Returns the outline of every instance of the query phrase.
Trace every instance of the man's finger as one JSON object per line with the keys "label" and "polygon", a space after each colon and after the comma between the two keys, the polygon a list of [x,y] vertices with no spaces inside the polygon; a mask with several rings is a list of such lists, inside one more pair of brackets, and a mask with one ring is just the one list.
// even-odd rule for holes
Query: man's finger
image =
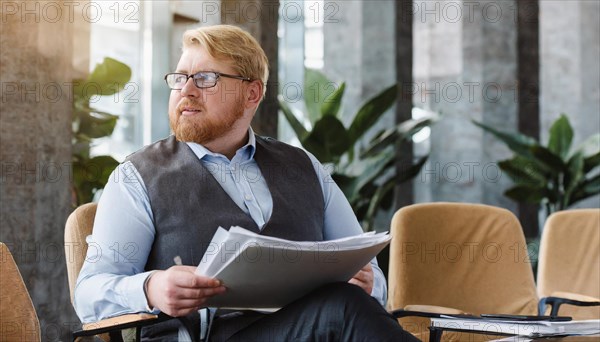
{"label": "man's finger", "polygon": [[174,284],[180,287],[187,288],[212,288],[216,287],[221,286],[221,282],[216,279],[198,275],[193,273],[181,272],[174,272],[170,276]]}
{"label": "man's finger", "polygon": [[181,288],[176,295],[176,298],[183,299],[193,299],[207,297],[212,297],[212,296],[224,293],[226,289],[223,285],[218,287],[198,288]]}

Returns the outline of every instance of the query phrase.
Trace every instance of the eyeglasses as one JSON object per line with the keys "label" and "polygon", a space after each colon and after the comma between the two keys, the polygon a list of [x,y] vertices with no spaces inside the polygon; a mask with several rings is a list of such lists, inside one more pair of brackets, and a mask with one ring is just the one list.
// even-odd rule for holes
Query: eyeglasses
{"label": "eyeglasses", "polygon": [[196,87],[203,89],[204,88],[211,88],[215,86],[219,78],[222,77],[237,79],[250,82],[252,79],[247,77],[231,75],[217,72],[200,71],[200,72],[190,75],[183,73],[172,73],[166,74],[164,78],[166,82],[170,89],[175,90],[182,90],[190,77],[193,81]]}

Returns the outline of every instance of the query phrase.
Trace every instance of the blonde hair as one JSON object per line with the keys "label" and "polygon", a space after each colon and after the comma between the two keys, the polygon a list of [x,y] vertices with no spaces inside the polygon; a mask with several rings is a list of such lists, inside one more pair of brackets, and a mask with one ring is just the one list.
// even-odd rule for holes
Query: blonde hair
{"label": "blonde hair", "polygon": [[212,58],[231,62],[234,69],[239,75],[261,81],[263,86],[263,98],[266,91],[266,86],[269,75],[269,69],[268,60],[264,51],[255,38],[245,31],[236,26],[228,25],[216,25],[187,30],[183,35],[183,50],[193,46],[200,46],[204,48]]}

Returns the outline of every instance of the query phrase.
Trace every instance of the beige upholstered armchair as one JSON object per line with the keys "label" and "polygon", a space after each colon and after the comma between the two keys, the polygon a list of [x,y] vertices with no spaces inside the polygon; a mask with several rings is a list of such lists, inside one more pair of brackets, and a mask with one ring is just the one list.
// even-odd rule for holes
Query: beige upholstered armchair
{"label": "beige upholstered armchair", "polygon": [[[428,340],[430,323],[423,313],[444,314],[505,314],[536,315],[538,299],[531,266],[526,249],[526,243],[519,221],[510,211],[492,206],[460,203],[428,203],[408,206],[397,211],[392,220],[391,231],[393,238],[390,249],[388,308],[399,318],[403,327],[424,341]],[[492,336],[445,332],[442,340],[459,341],[478,341],[490,339]]]}
{"label": "beige upholstered armchair", "polygon": [[[542,299],[540,303],[540,311],[550,315],[570,316],[576,319],[600,319],[600,209],[581,209],[561,211],[552,214],[546,221],[541,240],[537,280],[538,294]],[[546,304],[552,304],[552,309],[547,311]]]}
{"label": "beige upholstered armchair", "polygon": [[0,242],[0,325],[2,329],[0,336],[0,341],[40,341],[40,326],[36,312],[20,273],[10,251],[4,243]]}
{"label": "beige upholstered armchair", "polygon": [[[69,217],[66,223],[65,232],[65,247],[68,257],[66,260],[71,301],[73,301],[74,288],[80,271],[86,256],[88,247],[86,237],[92,233],[93,224],[96,212],[96,203],[88,203],[77,208]],[[73,339],[83,336],[101,335],[100,338],[106,341],[122,341],[121,330],[131,328],[136,328],[157,322],[158,315],[146,314],[141,314],[129,314],[115,317],[92,323],[83,324],[82,329],[73,333]],[[136,329],[136,334],[139,341],[139,334],[141,329]]]}

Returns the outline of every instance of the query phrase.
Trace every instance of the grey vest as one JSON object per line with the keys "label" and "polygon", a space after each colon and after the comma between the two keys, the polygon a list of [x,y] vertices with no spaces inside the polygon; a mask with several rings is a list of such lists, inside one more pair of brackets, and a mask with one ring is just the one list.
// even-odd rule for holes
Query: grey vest
{"label": "grey vest", "polygon": [[[177,141],[173,135],[146,147],[128,157],[140,174],[146,186],[153,214],[156,233],[151,252],[145,265],[146,270],[166,269],[173,265],[173,258],[177,255],[181,257],[184,265],[198,265],[218,227],[228,228],[237,225],[258,233],[258,227],[249,215],[243,212],[227,194],[186,143]],[[271,217],[259,234],[299,241],[323,241],[324,203],[321,187],[310,160],[304,151],[269,138],[256,137],[255,159],[268,186],[273,200],[273,209]]]}

